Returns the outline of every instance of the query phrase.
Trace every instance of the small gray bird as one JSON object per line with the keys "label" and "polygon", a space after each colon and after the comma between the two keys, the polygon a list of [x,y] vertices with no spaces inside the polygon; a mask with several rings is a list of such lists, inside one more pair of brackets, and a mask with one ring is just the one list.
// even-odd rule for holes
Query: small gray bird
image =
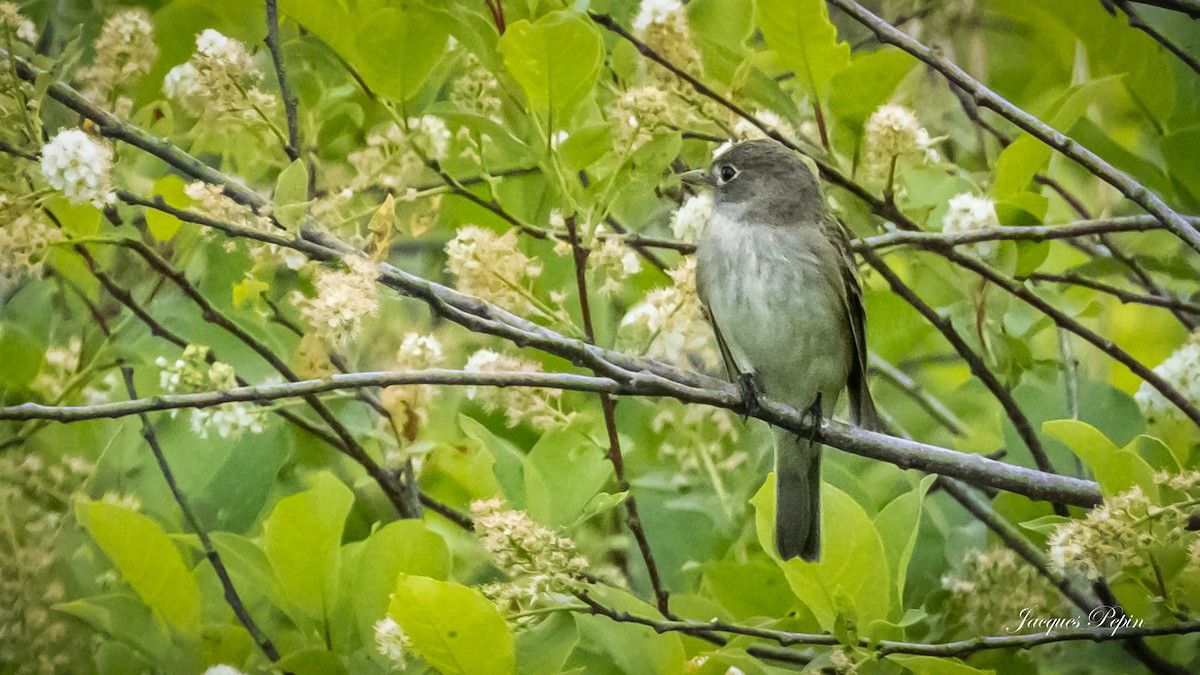
{"label": "small gray bird", "polygon": [[[861,291],[848,235],[840,222],[827,211],[815,174],[798,155],[772,139],[738,143],[715,158],[708,172],[692,172],[684,180],[709,184],[714,194],[712,215],[697,247],[697,289],[712,325],[730,378],[740,385],[750,413],[756,406],[756,391],[819,416],[830,416],[843,389],[849,389],[851,420],[874,428],[877,417],[866,382],[867,352]],[[777,486],[776,547],[782,559],[818,560],[820,552],[820,444],[777,428],[775,463]]]}

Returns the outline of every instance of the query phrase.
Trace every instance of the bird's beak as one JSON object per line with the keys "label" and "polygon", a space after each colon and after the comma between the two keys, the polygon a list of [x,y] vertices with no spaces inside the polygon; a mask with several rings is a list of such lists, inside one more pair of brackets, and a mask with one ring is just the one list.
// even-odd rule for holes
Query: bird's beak
{"label": "bird's beak", "polygon": [[678,174],[681,181],[687,184],[697,186],[702,185],[711,186],[711,181],[706,171],[701,169],[697,169]]}

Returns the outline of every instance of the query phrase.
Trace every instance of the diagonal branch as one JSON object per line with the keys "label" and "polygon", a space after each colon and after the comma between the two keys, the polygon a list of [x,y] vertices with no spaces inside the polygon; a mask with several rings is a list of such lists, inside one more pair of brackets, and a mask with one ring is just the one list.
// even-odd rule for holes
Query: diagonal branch
{"label": "diagonal branch", "polygon": [[288,140],[285,152],[290,160],[294,161],[301,156],[301,147],[297,108],[298,102],[287,78],[279,37],[278,0],[266,0],[267,35],[265,41],[271,56],[286,115]]}
{"label": "diagonal branch", "polygon": [[1160,197],[1128,174],[1117,168],[1092,151],[999,95],[972,77],[961,68],[925,45],[892,26],[853,0],[829,0],[853,19],[876,34],[881,42],[893,45],[919,59],[941,74],[952,84],[962,89],[979,105],[994,111],[1021,129],[1077,163],[1160,220],[1165,226],[1196,251],[1200,253],[1200,229],[1174,210]]}
{"label": "diagonal branch", "polygon": [[1126,15],[1130,26],[1143,32],[1182,61],[1185,65],[1196,73],[1200,75],[1200,62],[1194,57],[1146,21],[1138,10],[1134,8],[1129,0],[1109,0]]}
{"label": "diagonal branch", "polygon": [[[257,625],[235,588],[222,559],[179,486],[160,446],[154,427],[144,411],[139,416],[142,426],[142,435],[147,442],[174,499],[188,524],[198,537],[203,551],[213,568],[223,589],[225,599],[239,621],[263,653],[274,663],[280,659],[279,653],[272,642]],[[136,400],[137,395],[133,380],[133,369],[128,366],[122,366],[121,370],[128,394]]]}

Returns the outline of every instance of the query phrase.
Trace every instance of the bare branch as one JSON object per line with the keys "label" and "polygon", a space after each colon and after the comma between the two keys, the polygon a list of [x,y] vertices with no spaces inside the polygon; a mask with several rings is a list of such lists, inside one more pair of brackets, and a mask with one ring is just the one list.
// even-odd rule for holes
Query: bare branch
{"label": "bare branch", "polygon": [[[174,499],[188,524],[198,537],[203,551],[213,568],[223,589],[225,599],[239,621],[262,651],[273,662],[279,661],[280,656],[272,641],[264,634],[250,614],[235,587],[222,559],[179,486],[160,446],[154,427],[144,411],[139,416],[142,426],[142,435],[147,442]],[[135,400],[137,396],[133,380],[133,369],[123,365],[121,369],[127,392]]]}
{"label": "bare branch", "polygon": [[1109,0],[1126,15],[1130,26],[1143,32],[1182,61],[1185,65],[1196,73],[1200,75],[1200,63],[1194,57],[1147,22],[1128,0]]}
{"label": "bare branch", "polygon": [[270,53],[284,106],[287,122],[288,141],[285,151],[290,160],[297,160],[301,154],[301,145],[299,131],[297,107],[298,102],[287,78],[279,37],[279,24],[277,0],[266,0],[267,35],[265,41]]}
{"label": "bare branch", "polygon": [[958,66],[938,54],[933,50],[892,26],[853,0],[831,0],[832,4],[877,35],[881,42],[892,44],[919,59],[941,74],[949,81],[967,92],[978,105],[993,110],[1026,132],[1080,165],[1156,217],[1169,229],[1192,248],[1200,253],[1200,229],[1175,211],[1155,193],[1087,148],[997,94],[973,78]]}
{"label": "bare branch", "polygon": [[1129,291],[1107,284],[1084,277],[1078,274],[1069,272],[1061,274],[1043,273],[1033,273],[1017,279],[1023,281],[1048,282],[1073,285],[1084,287],[1114,296],[1123,303],[1143,304],[1195,315],[1200,315],[1200,306],[1175,298],[1144,294]]}

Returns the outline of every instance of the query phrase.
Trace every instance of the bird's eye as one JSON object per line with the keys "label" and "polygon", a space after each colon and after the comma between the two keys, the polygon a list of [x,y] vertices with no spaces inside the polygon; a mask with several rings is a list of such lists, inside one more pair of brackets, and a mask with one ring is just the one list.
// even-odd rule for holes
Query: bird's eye
{"label": "bird's eye", "polygon": [[739,173],[737,169],[731,165],[726,164],[719,168],[719,176],[722,183],[727,183],[737,177]]}

